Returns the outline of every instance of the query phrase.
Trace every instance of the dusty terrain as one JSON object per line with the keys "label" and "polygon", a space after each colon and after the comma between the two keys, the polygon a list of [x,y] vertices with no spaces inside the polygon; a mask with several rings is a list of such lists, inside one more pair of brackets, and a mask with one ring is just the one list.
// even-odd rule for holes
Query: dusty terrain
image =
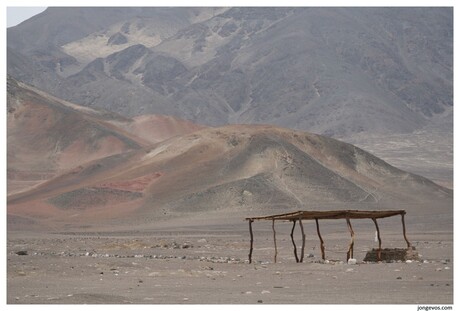
{"label": "dusty terrain", "polygon": [[[236,213],[221,214],[212,212],[207,218],[191,217],[173,220],[135,229],[131,226],[120,226],[117,231],[103,226],[48,232],[9,231],[8,235],[7,258],[8,265],[7,290],[7,304],[132,304],[201,304],[214,303],[275,304],[279,303],[326,304],[332,303],[347,304],[453,304],[453,241],[452,228],[448,219],[423,217],[425,221],[434,220],[431,224],[420,224],[422,217],[408,215],[408,237],[422,256],[419,262],[363,263],[365,252],[376,245],[374,241],[374,227],[370,220],[352,221],[356,235],[355,254],[358,265],[344,264],[349,238],[345,221],[325,221],[320,224],[326,247],[326,262],[321,262],[314,222],[304,222],[307,237],[305,262],[296,264],[289,236],[291,226],[287,223],[277,223],[278,263],[273,263],[274,249],[270,222],[254,222],[254,243],[253,264],[248,264],[249,236],[245,215]],[[382,233],[383,247],[405,247],[399,218],[390,218],[379,222]],[[297,226],[296,237],[299,246],[300,233]]]}

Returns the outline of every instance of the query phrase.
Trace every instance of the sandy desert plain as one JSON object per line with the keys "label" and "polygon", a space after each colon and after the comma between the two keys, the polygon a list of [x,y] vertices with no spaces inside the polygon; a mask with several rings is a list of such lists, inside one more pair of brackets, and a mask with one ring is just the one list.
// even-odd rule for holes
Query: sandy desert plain
{"label": "sandy desert plain", "polygon": [[[94,225],[55,232],[29,232],[25,230],[8,232],[7,259],[7,304],[273,304],[453,304],[453,242],[452,225],[447,215],[407,215],[408,237],[422,257],[420,261],[384,263],[361,263],[366,251],[376,246],[372,220],[355,220],[353,224],[356,236],[355,251],[356,265],[344,264],[349,238],[345,220],[324,220],[320,225],[326,248],[326,262],[321,261],[318,241],[314,222],[304,221],[307,245],[305,263],[296,263],[289,235],[291,227],[288,223],[277,223],[278,263],[273,262],[274,249],[271,222],[254,222],[254,245],[253,262],[248,264],[249,236],[245,214],[228,212],[223,218],[221,213],[211,213],[204,217],[185,217],[165,221],[160,224],[134,230],[128,225],[121,225],[115,230]],[[399,217],[380,220],[383,247],[405,247]],[[297,245],[300,245],[300,234],[297,226]]]}

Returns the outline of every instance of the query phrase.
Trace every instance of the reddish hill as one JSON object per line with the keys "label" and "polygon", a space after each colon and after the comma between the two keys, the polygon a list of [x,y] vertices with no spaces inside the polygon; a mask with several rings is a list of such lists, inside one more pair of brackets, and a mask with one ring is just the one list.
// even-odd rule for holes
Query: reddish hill
{"label": "reddish hill", "polygon": [[82,164],[109,156],[149,147],[152,143],[177,135],[191,132],[202,127],[189,122],[165,116],[148,116],[130,119],[111,113],[80,106],[64,101],[32,87],[8,77],[7,94],[7,134],[8,190],[9,194],[20,192]]}
{"label": "reddish hill", "polygon": [[114,120],[110,122],[120,128],[150,143],[156,143],[165,140],[174,136],[186,134],[205,128],[205,126],[199,125],[186,120],[183,120],[175,117],[162,115],[142,115],[126,120]]}
{"label": "reddish hill", "polygon": [[354,204],[359,208],[378,208],[394,206],[395,202],[415,208],[418,203],[428,200],[452,200],[452,192],[424,178],[397,169],[357,147],[328,138],[317,135],[269,126],[236,125],[217,128],[208,128],[186,135],[174,137],[157,144],[149,149],[135,151],[94,161],[49,181],[29,191],[8,197],[8,214],[13,222],[22,217],[41,219],[54,224],[100,222],[117,219],[137,219],[135,223],[147,223],[167,217],[222,210],[231,211],[256,211],[260,213],[275,210],[281,212],[302,209],[326,209],[332,204]]}

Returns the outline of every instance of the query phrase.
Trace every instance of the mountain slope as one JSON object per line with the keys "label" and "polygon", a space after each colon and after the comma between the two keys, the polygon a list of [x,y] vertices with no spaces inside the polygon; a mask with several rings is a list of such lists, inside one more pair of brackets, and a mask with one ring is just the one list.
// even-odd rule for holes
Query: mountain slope
{"label": "mountain slope", "polygon": [[420,203],[451,200],[452,192],[424,178],[400,170],[354,146],[321,136],[269,126],[234,125],[225,127],[205,129],[186,135],[174,137],[159,143],[147,150],[139,150],[94,161],[57,177],[29,191],[8,197],[8,214],[15,217],[39,217],[57,224],[84,221],[98,221],[138,219],[140,224],[174,216],[181,216],[214,211],[275,211],[282,212],[300,209],[327,209],[331,204],[351,204],[366,209],[388,208],[396,202],[416,211]]}
{"label": "mountain slope", "polygon": [[131,119],[107,112],[100,111],[80,106],[61,100],[46,93],[8,77],[7,96],[7,119],[8,193],[19,191],[68,170],[90,161],[143,148],[159,141],[181,134],[189,133],[202,127],[183,120],[164,116],[145,116],[141,118]]}
{"label": "mountain slope", "polygon": [[[129,116],[152,113],[178,116],[201,124],[220,125],[231,123],[266,123],[346,138],[362,132],[376,134],[410,133],[425,126],[451,109],[453,102],[453,17],[451,8],[164,8],[97,8],[62,8],[44,11],[43,15],[8,30],[8,72],[72,102],[111,110]],[[20,57],[28,58],[36,68],[30,75],[21,74]],[[29,34],[32,27],[44,33],[34,37]],[[44,21],[51,23],[48,32]],[[35,46],[48,47],[38,51]],[[62,28],[63,32],[53,31]]]}

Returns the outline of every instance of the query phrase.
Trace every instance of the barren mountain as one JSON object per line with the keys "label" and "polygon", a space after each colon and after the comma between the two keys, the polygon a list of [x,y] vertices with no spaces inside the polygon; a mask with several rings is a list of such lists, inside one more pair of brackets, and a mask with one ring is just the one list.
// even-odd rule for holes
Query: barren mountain
{"label": "barren mountain", "polygon": [[[159,143],[148,149],[132,151],[83,164],[77,168],[48,181],[28,191],[8,196],[8,213],[12,226],[20,219],[40,219],[45,223],[55,225],[123,220],[125,224],[131,221],[138,225],[169,218],[213,211],[256,211],[260,213],[274,210],[283,212],[300,209],[327,209],[331,206],[351,204],[360,208],[387,208],[395,203],[419,214],[418,203],[452,200],[452,192],[422,177],[396,169],[385,162],[354,146],[326,137],[269,126],[255,125],[235,125],[226,127],[203,129],[187,135],[174,137]],[[430,209],[430,213],[447,212]]]}
{"label": "barren mountain", "polygon": [[65,171],[76,167],[83,163],[113,155],[139,149],[155,142],[181,134],[189,133],[202,127],[189,122],[166,116],[147,116],[131,119],[112,113],[100,111],[76,105],[59,99],[25,84],[9,78],[7,91],[7,121],[8,127],[7,134],[8,170],[8,193],[20,191],[50,178]]}
{"label": "barren mountain", "polygon": [[[34,18],[8,30],[8,73],[61,97],[86,106],[100,107],[129,116],[151,113],[175,115],[201,124],[220,125],[231,123],[266,123],[338,137],[348,138],[357,133],[388,134],[410,133],[428,125],[435,118],[446,115],[452,107],[453,22],[452,8],[165,8],[51,8]],[[31,66],[23,66],[22,58],[28,60]]]}
{"label": "barren mountain", "polygon": [[[452,192],[422,177],[403,171],[352,145],[304,131],[308,131],[351,140],[401,165],[444,182],[452,167],[441,165],[451,155],[453,102],[452,77],[452,8],[57,8],[51,8],[34,18],[8,30],[8,73],[54,95],[50,95],[17,81],[9,80],[8,91],[8,216],[11,224],[27,219],[57,224],[94,221],[138,219],[133,224],[197,212],[217,211],[285,211],[297,209],[328,209],[332,206],[391,208],[396,204],[409,210],[436,213],[437,200],[446,209],[452,199]],[[193,123],[219,126],[230,123],[268,123],[273,125],[229,125],[212,129]],[[424,164],[437,162],[440,169],[434,173]],[[411,148],[414,136],[419,142],[418,148]],[[176,117],[153,116],[148,113],[163,114]],[[177,120],[177,115],[191,121]],[[423,149],[423,155],[413,156]],[[399,152],[404,159],[394,157]]]}

